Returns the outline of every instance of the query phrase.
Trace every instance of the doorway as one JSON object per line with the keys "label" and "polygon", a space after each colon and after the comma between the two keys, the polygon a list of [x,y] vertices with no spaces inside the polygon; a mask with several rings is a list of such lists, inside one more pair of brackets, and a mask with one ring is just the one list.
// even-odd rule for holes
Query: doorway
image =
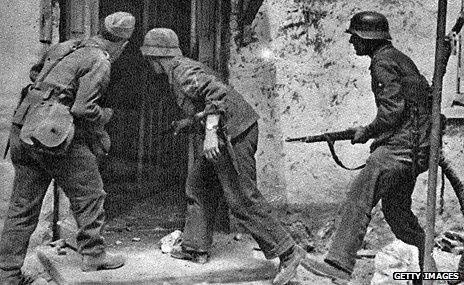
{"label": "doorway", "polygon": [[166,83],[166,79],[154,74],[142,55],[139,49],[142,44],[145,33],[155,25],[169,27],[178,33],[182,49],[185,54],[189,53],[190,25],[190,1],[181,0],[171,1],[144,1],[142,6],[139,1],[115,0],[100,0],[100,19],[117,11],[128,11],[136,17],[136,27],[128,45],[118,60],[112,64],[111,81],[104,104],[114,110],[114,115],[107,127],[112,143],[111,151],[106,159],[102,162],[101,171],[105,186],[105,190],[108,194],[105,206],[109,220],[116,220],[128,224],[134,229],[151,227],[182,228],[185,211],[185,202],[184,185],[187,172],[188,152],[187,135],[181,135],[174,137],[165,131],[173,120],[181,119],[183,115],[170,93],[170,88]]}
{"label": "doorway", "polygon": [[[110,222],[117,228],[129,227],[135,231],[139,228],[146,230],[151,227],[169,230],[183,227],[186,205],[184,188],[189,160],[187,135],[180,135],[174,138],[167,130],[171,122],[184,116],[175,103],[166,79],[154,74],[139,50],[147,31],[156,27],[165,27],[173,29],[179,35],[180,47],[184,55],[205,63],[217,71],[226,79],[229,47],[229,29],[230,1],[201,0],[146,0],[142,1],[128,0],[58,0],[62,8],[60,18],[60,40],[93,35],[98,31],[98,19],[118,11],[130,12],[136,19],[136,27],[127,47],[118,60],[112,64],[111,82],[104,100],[101,105],[113,108],[115,114],[107,127],[112,143],[109,155],[101,161],[101,172],[107,194],[105,209]],[[218,215],[219,229],[228,229],[228,209],[224,205]]]}

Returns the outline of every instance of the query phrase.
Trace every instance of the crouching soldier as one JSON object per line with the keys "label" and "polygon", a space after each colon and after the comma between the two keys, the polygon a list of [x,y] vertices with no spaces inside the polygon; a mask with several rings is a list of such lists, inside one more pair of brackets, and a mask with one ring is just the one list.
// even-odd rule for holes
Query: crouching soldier
{"label": "crouching soldier", "polygon": [[411,59],[391,45],[388,20],[381,14],[374,12],[361,12],[354,15],[346,32],[352,35],[349,41],[353,46],[357,55],[370,57],[371,84],[377,107],[377,114],[374,120],[366,126],[357,127],[352,143],[365,143],[371,138],[375,139],[371,145],[371,153],[364,167],[353,182],[342,209],[341,219],[324,262],[319,262],[310,258],[305,261],[305,267],[314,273],[328,277],[348,280],[354,269],[357,252],[361,247],[370,220],[373,207],[381,200],[384,217],[397,238],[408,244],[416,246],[419,251],[419,266],[423,268],[425,233],[411,209],[412,195],[418,174],[428,169],[428,162],[431,107],[430,89],[427,82]]}
{"label": "crouching soldier", "polygon": [[157,74],[166,74],[177,102],[187,116],[194,116],[200,112],[206,119],[205,126],[200,134],[193,135],[192,143],[197,151],[193,151],[194,155],[194,163],[188,174],[186,185],[186,191],[188,199],[187,214],[181,250],[172,253],[172,257],[202,263],[207,262],[212,242],[214,217],[218,206],[218,194],[210,184],[219,181],[227,203],[233,216],[251,233],[268,259],[280,257],[280,267],[273,284],[286,284],[295,274],[297,268],[305,253],[294,241],[279,222],[273,216],[271,208],[257,188],[255,156],[258,140],[258,115],[239,93],[221,81],[211,70],[201,63],[182,56],[177,35],[171,29],[157,28],[147,32],[141,51],[151,64]]}
{"label": "crouching soldier", "polygon": [[[82,270],[87,271],[118,268],[124,265],[125,260],[123,256],[107,253],[101,231],[105,218],[103,205],[106,195],[98,168],[95,149],[94,129],[101,133],[102,125],[108,122],[113,110],[100,107],[98,103],[109,82],[111,62],[117,58],[124,48],[134,29],[135,19],[130,13],[118,12],[107,16],[102,22],[100,34],[85,40],[71,40],[51,46],[37,66],[43,66],[35,82],[30,88],[14,113],[10,135],[11,157],[15,170],[12,194],[0,241],[0,283],[9,285],[30,284],[31,280],[23,275],[21,271],[31,235],[37,226],[38,219],[45,193],[52,179],[61,187],[69,199],[79,230],[77,236],[78,251],[82,256]],[[107,146],[109,142],[101,142],[101,147]],[[54,141],[60,144],[54,146]]]}

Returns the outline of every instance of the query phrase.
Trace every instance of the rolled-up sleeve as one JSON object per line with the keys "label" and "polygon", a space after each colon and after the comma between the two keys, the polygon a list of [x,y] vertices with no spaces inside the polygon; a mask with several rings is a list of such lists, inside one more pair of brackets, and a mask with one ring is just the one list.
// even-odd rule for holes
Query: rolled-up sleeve
{"label": "rolled-up sleeve", "polygon": [[379,84],[380,92],[376,93],[377,114],[374,120],[366,127],[369,134],[374,137],[385,131],[393,128],[401,121],[405,108],[405,101],[404,97],[401,93],[401,77],[398,70],[393,64],[386,61],[378,61],[371,66],[372,77]]}
{"label": "rolled-up sleeve", "polygon": [[221,114],[226,112],[225,104],[225,98],[229,88],[216,76],[212,74],[208,74],[205,70],[200,67],[191,67],[178,74],[177,79],[182,90],[185,95],[194,99],[195,100],[204,100],[205,104],[205,114]]}
{"label": "rolled-up sleeve", "polygon": [[106,124],[109,120],[112,114],[111,110],[100,107],[97,102],[108,86],[110,77],[110,65],[109,61],[103,58],[95,58],[90,67],[84,70],[78,80],[78,89],[76,95],[75,101],[71,109],[71,112],[75,118],[81,119],[85,121],[89,121],[98,124]]}

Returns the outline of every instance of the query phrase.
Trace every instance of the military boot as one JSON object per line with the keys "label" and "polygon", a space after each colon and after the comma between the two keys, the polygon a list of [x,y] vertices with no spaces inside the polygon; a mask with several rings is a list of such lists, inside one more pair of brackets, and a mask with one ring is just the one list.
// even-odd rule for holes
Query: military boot
{"label": "military boot", "polygon": [[296,276],[297,270],[298,267],[306,255],[306,251],[299,246],[295,244],[289,251],[279,256],[280,262],[278,272],[272,282],[273,285],[283,285],[288,283],[292,278]]}
{"label": "military boot", "polygon": [[105,270],[116,269],[122,267],[125,263],[125,257],[121,255],[117,255],[111,254],[105,252],[96,256],[84,255],[82,259],[82,270],[85,272],[101,270]]}

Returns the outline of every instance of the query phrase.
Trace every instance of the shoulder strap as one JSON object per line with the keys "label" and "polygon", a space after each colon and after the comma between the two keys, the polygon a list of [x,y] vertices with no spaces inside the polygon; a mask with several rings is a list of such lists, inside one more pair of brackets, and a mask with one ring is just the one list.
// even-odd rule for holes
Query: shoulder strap
{"label": "shoulder strap", "polygon": [[33,88],[38,87],[39,84],[45,80],[45,79],[53,69],[61,60],[75,51],[82,46],[80,41],[76,41],[73,45],[67,52],[63,54],[53,62],[51,66],[49,66],[48,70],[47,70],[43,73],[41,75],[34,83],[33,86]]}
{"label": "shoulder strap", "polygon": [[361,165],[357,167],[352,168],[348,167],[345,166],[338,157],[335,152],[334,145],[334,141],[328,136],[327,135],[326,140],[333,159],[339,166],[347,170],[357,170],[361,169],[365,167],[365,164]]}

